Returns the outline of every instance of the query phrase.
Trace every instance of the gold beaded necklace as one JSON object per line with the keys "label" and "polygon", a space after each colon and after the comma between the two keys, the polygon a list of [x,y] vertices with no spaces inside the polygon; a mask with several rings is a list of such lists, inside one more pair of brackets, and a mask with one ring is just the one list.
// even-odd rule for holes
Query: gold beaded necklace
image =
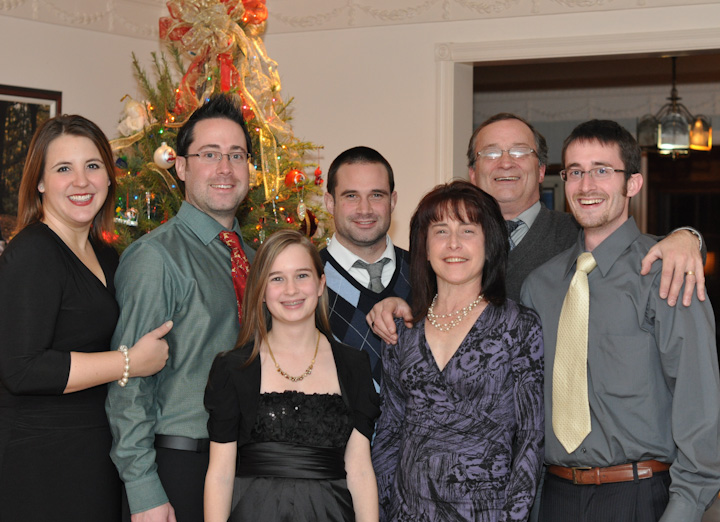
{"label": "gold beaded necklace", "polygon": [[301,381],[312,373],[319,347],[320,332],[318,329],[317,334],[317,338],[315,350],[313,357],[309,366],[300,376],[295,377],[290,375],[281,369],[275,358],[269,343],[267,340],[268,351],[275,365],[276,371],[285,378],[293,382]]}
{"label": "gold beaded necklace", "polygon": [[[434,314],[434,307],[438,297],[437,293],[432,301],[427,313],[427,317],[432,326],[442,332],[447,332],[459,325],[470,312],[481,303],[484,298],[483,294],[479,294],[478,298],[463,308],[447,314]],[[447,322],[441,323],[437,319],[451,319]]]}

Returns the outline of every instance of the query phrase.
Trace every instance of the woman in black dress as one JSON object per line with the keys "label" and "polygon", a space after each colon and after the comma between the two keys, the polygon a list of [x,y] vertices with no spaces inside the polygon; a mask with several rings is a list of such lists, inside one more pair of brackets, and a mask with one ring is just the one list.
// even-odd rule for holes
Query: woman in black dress
{"label": "woman in black dress", "polygon": [[18,232],[0,258],[0,433],[0,522],[120,520],[121,483],[108,454],[112,440],[104,409],[107,383],[118,380],[122,386],[130,377],[152,375],[164,366],[169,349],[163,337],[172,326],[169,322],[140,339],[128,352],[108,351],[119,310],[114,299],[113,277],[119,258],[107,241],[113,230],[115,179],[111,149],[104,134],[95,124],[80,116],[61,116],[46,121],[35,134],[30,145],[19,194]]}
{"label": "woman in black dress", "polygon": [[336,342],[330,333],[325,278],[318,252],[309,240],[296,231],[285,230],[274,233],[258,250],[249,275],[243,306],[244,319],[236,350],[217,356],[211,371],[204,401],[209,411],[210,462],[205,485],[205,522],[261,520],[265,522],[309,522],[378,521],[378,496],[370,455],[370,440],[379,411],[367,354]]}

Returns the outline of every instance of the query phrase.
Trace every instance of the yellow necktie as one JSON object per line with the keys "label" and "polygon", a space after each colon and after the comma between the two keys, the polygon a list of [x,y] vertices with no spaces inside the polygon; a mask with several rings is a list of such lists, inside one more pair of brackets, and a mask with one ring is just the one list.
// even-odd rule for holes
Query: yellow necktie
{"label": "yellow necktie", "polygon": [[558,326],[558,336],[554,363],[552,399],[553,409],[552,422],[555,435],[568,453],[572,453],[591,431],[591,424],[588,397],[587,354],[589,306],[589,297],[588,274],[596,267],[597,263],[591,253],[585,252],[578,257],[576,271],[564,300]]}

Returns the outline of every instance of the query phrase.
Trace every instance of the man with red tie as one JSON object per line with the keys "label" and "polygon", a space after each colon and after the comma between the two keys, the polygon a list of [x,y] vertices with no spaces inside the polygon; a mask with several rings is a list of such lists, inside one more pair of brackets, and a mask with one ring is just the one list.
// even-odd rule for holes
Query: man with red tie
{"label": "man with red tie", "polygon": [[209,443],[203,397],[210,367],[217,353],[232,349],[239,330],[240,305],[252,251],[244,247],[235,213],[248,192],[248,160],[251,154],[251,141],[240,109],[230,97],[222,95],[213,98],[193,114],[178,133],[176,170],[179,178],[185,183],[185,200],[176,216],[130,246],[122,256],[115,280],[121,313],[113,339],[113,345],[131,345],[157,322],[173,320],[175,327],[167,340],[170,346],[170,360],[164,369],[153,377],[131,379],[125,388],[110,384],[106,407],[114,438],[111,454],[125,485],[129,508],[124,518],[131,521],[194,522],[203,519],[203,486],[208,463]]}

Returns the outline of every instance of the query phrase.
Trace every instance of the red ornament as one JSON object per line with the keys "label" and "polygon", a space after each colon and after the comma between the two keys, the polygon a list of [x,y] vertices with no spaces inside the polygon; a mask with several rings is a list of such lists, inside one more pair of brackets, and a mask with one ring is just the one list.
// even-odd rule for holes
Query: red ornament
{"label": "red ornament", "polygon": [[315,169],[314,173],[315,177],[314,184],[316,185],[320,185],[323,183],[323,179],[321,178],[322,174],[322,170],[319,166]]}
{"label": "red ornament", "polygon": [[247,2],[242,2],[245,8],[245,12],[242,17],[242,21],[247,24],[258,25],[264,22],[268,16],[268,11],[264,1],[258,0],[251,0]]}
{"label": "red ornament", "polygon": [[306,178],[305,173],[300,170],[296,169],[291,169],[287,174],[285,178],[285,185],[291,188],[304,182],[305,182]]}

